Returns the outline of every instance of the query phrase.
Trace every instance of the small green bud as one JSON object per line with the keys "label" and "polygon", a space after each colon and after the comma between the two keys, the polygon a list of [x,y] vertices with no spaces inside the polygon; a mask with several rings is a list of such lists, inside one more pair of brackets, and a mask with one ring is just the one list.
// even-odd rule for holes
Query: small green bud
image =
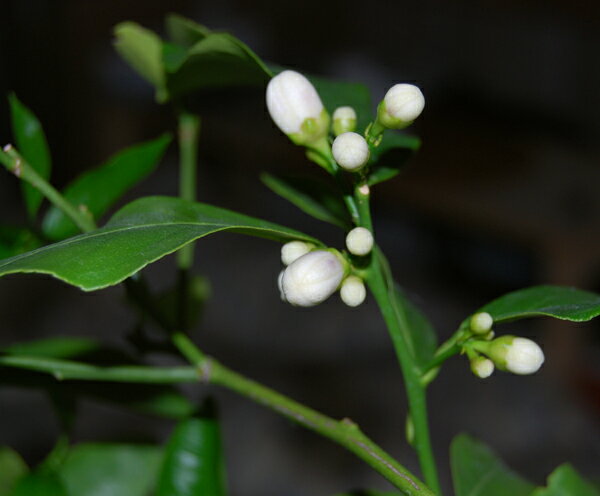
{"label": "small green bud", "polygon": [[347,132],[353,132],[356,128],[357,122],[357,118],[355,110],[349,106],[337,107],[333,114],[333,124],[332,128],[334,136],[337,136]]}
{"label": "small green bud", "polygon": [[477,356],[470,360],[471,371],[478,377],[483,379],[489,377],[493,372],[495,367],[493,362],[489,359],[481,356]]}
{"label": "small green bud", "polygon": [[485,312],[480,312],[473,315],[470,320],[470,329],[474,334],[481,335],[487,334],[491,330],[493,323],[493,318],[489,313]]}

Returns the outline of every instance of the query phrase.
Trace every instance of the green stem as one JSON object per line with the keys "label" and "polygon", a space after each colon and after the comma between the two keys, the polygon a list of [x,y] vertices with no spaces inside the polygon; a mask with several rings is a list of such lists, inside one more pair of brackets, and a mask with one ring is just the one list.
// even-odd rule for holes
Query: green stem
{"label": "green stem", "polygon": [[231,370],[211,358],[206,356],[182,333],[174,333],[174,342],[190,360],[194,366],[180,367],[161,367],[131,366],[101,367],[64,360],[19,356],[0,356],[0,365],[48,373],[60,380],[83,380],[163,384],[169,383],[198,382],[211,383],[222,386],[240,394],[284,416],[300,425],[334,441],[352,452],[367,463],[405,494],[411,496],[434,496],[433,492],[422,482],[366,436],[355,423],[347,419],[339,421],[324,415]]}
{"label": "green stem", "polygon": [[76,207],[67,200],[50,184],[34,170],[17,151],[12,145],[7,145],[0,153],[0,162],[5,165],[7,169],[21,179],[27,182],[37,189],[55,206],[67,215],[78,227],[81,231],[86,232],[93,231],[96,227],[95,223],[89,212]]}

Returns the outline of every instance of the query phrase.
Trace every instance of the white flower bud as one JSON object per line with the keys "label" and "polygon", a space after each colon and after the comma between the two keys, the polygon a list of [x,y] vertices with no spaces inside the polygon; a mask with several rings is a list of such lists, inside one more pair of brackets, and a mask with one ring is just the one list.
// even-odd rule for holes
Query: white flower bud
{"label": "white flower bud", "polygon": [[540,347],[534,342],[525,338],[510,336],[503,336],[490,342],[476,342],[475,347],[490,357],[499,369],[522,375],[531,374],[538,371],[544,361],[544,354]]}
{"label": "white flower bud", "polygon": [[286,300],[285,295],[283,291],[282,281],[283,281],[284,270],[283,270],[279,273],[278,277],[277,282],[281,300],[285,302]]}
{"label": "white flower bud", "polygon": [[493,323],[493,318],[489,313],[485,312],[480,312],[473,315],[470,320],[470,328],[473,333],[478,335],[482,335],[486,334],[491,330]]}
{"label": "white flower bud", "polygon": [[312,244],[300,241],[292,241],[283,245],[281,249],[281,260],[284,265],[288,265],[295,261],[295,260],[309,252],[314,246]]}
{"label": "white flower bud", "polygon": [[368,162],[370,154],[368,145],[364,137],[354,132],[346,132],[336,137],[332,146],[332,153],[335,160],[339,166],[348,171],[356,171],[362,168]]}
{"label": "white flower bud", "polygon": [[333,132],[335,136],[341,135],[342,133],[355,131],[357,123],[357,116],[355,111],[352,107],[348,106],[337,107],[333,114]]}
{"label": "white flower bud", "polygon": [[309,144],[327,135],[329,124],[329,117],[315,88],[306,77],[296,71],[286,70],[271,79],[267,87],[266,100],[268,110],[275,124],[297,144]]}
{"label": "white flower bud", "polygon": [[316,250],[303,255],[287,267],[282,278],[282,288],[286,300],[293,305],[307,307],[313,306],[323,301],[336,291],[345,273],[345,268],[339,257],[330,251]]}
{"label": "white flower bud", "polygon": [[355,307],[363,303],[366,297],[366,289],[362,280],[355,276],[348,276],[343,282],[340,291],[340,295],[343,302],[350,307]]}
{"label": "white flower bud", "polygon": [[423,95],[419,88],[410,84],[396,84],[388,90],[383,100],[378,107],[378,120],[385,127],[393,129],[399,129],[409,126],[421,113],[425,104],[425,100]]}
{"label": "white flower bud", "polygon": [[354,255],[361,256],[367,255],[372,250],[374,243],[374,239],[372,233],[367,229],[363,227],[356,227],[349,232],[346,238],[346,244],[348,251]]}
{"label": "white flower bud", "polygon": [[494,363],[490,359],[480,356],[473,358],[470,362],[472,372],[478,377],[483,379],[491,376],[495,368]]}

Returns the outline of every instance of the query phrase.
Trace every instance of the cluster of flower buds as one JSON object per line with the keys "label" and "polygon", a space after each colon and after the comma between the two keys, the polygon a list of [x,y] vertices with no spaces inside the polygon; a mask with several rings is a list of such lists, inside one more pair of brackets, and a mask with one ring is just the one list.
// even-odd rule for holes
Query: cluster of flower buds
{"label": "cluster of flower buds", "polygon": [[[324,249],[316,248],[313,244],[300,241],[292,241],[283,245],[281,252],[281,259],[286,268],[279,274],[278,284],[282,300],[296,306],[308,307],[316,305],[324,301],[339,289],[342,301],[347,305],[353,307],[360,305],[366,299],[366,289],[363,280],[356,275],[350,274],[350,265],[343,255],[333,249]],[[346,239],[347,248],[353,255],[362,256],[369,254],[373,246],[373,236],[366,228],[358,227],[351,230]]]}
{"label": "cluster of flower buds", "polygon": [[472,371],[475,375],[481,378],[489,377],[496,368],[516,374],[523,375],[532,374],[538,371],[544,362],[544,354],[540,347],[533,341],[525,338],[506,335],[494,339],[493,324],[493,318],[488,312],[480,312],[473,315],[469,322],[469,328],[472,338],[465,343],[464,347],[469,357]]}

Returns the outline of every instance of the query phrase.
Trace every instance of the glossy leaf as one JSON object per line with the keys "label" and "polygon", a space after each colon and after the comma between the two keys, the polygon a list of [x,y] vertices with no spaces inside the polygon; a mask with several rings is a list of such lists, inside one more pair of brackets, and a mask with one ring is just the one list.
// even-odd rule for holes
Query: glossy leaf
{"label": "glossy leaf", "polygon": [[[41,125],[36,116],[24,105],[19,100],[15,94],[10,94],[9,99],[11,110],[11,118],[13,136],[17,147],[23,157],[40,176],[46,179],[50,178],[51,168],[51,158],[45,135]],[[29,184],[23,182],[22,186],[26,207],[30,217],[34,217],[40,207],[42,200],[42,195],[39,191]]]}
{"label": "glossy leaf", "polygon": [[48,274],[87,291],[99,289],[119,283],[147,265],[177,250],[190,242],[210,234],[223,231],[230,231],[284,242],[295,239],[321,244],[317,240],[294,230],[261,220],[209,205],[189,202],[176,198],[164,197],[148,197],[134,201],[119,211],[104,228],[82,235],[15,257],[0,262],[0,275],[22,272],[32,272]]}
{"label": "glossy leaf", "polygon": [[222,496],[226,495],[225,486],[225,472],[218,421],[211,412],[205,412],[199,416],[182,421],[175,429],[166,446],[163,464],[160,473],[157,489],[157,496]]}
{"label": "glossy leaf", "polygon": [[69,496],[62,482],[56,475],[40,471],[26,475],[18,481],[10,495],[11,496]]}
{"label": "glossy leaf", "polygon": [[184,47],[189,48],[199,41],[203,39],[211,33],[211,30],[199,24],[192,20],[177,14],[169,14],[166,18],[166,30],[169,37],[173,42]]}
{"label": "glossy leaf", "polygon": [[583,479],[570,464],[563,464],[553,471],[548,478],[548,483],[546,488],[539,488],[533,492],[531,496],[600,496],[600,491],[590,483]]}
{"label": "glossy leaf", "polygon": [[[96,169],[86,172],[79,177],[64,190],[63,195],[73,204],[84,207],[96,219],[100,218],[119,198],[140,181],[149,175],[157,166],[171,140],[170,135],[164,135],[154,140],[130,147],[118,153]],[[59,240],[77,234],[79,230],[72,220],[59,209],[53,206],[46,215],[43,224],[43,229],[46,236],[53,240]]]}
{"label": "glossy leaf", "polygon": [[455,496],[530,496],[534,486],[523,479],[511,470],[484,444],[464,434],[460,434],[453,439],[450,449],[451,467]]}
{"label": "glossy leaf", "polygon": [[151,446],[116,444],[83,444],[72,449],[58,472],[68,491],[69,495],[86,496],[147,496],[155,484],[157,471],[160,465],[162,455],[159,447]]}
{"label": "glossy leaf", "polygon": [[351,226],[351,221],[341,196],[335,194],[333,189],[325,183],[316,180],[303,178],[277,177],[264,172],[261,176],[262,182],[274,192],[292,203],[304,212],[318,219],[338,226],[348,230]]}
{"label": "glossy leaf", "polygon": [[372,150],[371,163],[368,179],[368,184],[372,186],[390,179],[399,174],[409,158],[420,148],[420,139],[410,135],[387,131],[384,135],[381,144]]}
{"label": "glossy leaf", "polygon": [[[600,295],[590,292],[569,287],[555,286],[536,286],[507,294],[482,307],[478,312],[484,311],[490,313],[496,323],[533,317],[544,316],[576,322],[588,321],[600,314]],[[469,318],[462,323],[461,328],[466,328],[469,324]]]}
{"label": "glossy leaf", "polygon": [[6,445],[5,446],[0,447],[0,496],[8,496],[19,479],[25,475],[29,470],[26,464],[18,453]]}
{"label": "glossy leaf", "polygon": [[157,94],[157,98],[163,98],[165,91],[165,76],[162,57],[163,51],[162,40],[153,32],[133,22],[124,22],[115,26],[114,31],[115,38],[114,45],[117,51],[141,76],[152,84],[156,88]]}
{"label": "glossy leaf", "polygon": [[0,226],[0,260],[6,258],[17,255],[24,252],[29,251],[41,246],[40,241],[27,229],[9,226]]}

